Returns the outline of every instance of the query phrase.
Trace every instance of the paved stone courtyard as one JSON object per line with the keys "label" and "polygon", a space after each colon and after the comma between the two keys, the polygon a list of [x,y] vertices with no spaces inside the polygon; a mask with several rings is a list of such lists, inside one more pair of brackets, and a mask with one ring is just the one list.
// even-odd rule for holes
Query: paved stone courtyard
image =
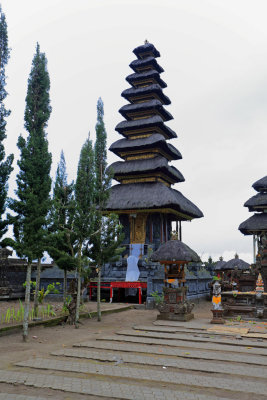
{"label": "paved stone courtyard", "polygon": [[[115,325],[113,331],[106,329],[107,321],[98,325],[99,330],[96,331],[96,322],[92,324],[91,333],[88,337],[73,328],[71,339],[42,354],[36,351],[32,351],[13,361],[0,370],[0,400],[74,400],[103,398],[143,400],[165,399],[194,400],[214,400],[225,399],[260,400],[267,399],[267,338],[246,338],[236,334],[219,332],[209,333],[206,328],[210,327],[208,321],[196,320],[186,323],[169,322],[162,325],[153,322],[156,314],[146,311],[131,310],[114,317]],[[63,330],[54,328],[54,334],[64,334]],[[135,324],[129,325],[130,316],[134,316]],[[136,316],[143,314],[139,324]],[[90,325],[83,327],[85,333]],[[112,321],[110,314],[106,319]]]}

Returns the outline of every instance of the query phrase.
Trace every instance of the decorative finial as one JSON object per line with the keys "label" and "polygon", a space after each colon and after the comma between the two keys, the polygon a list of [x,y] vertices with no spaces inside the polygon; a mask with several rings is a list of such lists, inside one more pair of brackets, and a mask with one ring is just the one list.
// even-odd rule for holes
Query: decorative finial
{"label": "decorative finial", "polygon": [[145,45],[149,43],[149,42],[146,38],[144,42]]}

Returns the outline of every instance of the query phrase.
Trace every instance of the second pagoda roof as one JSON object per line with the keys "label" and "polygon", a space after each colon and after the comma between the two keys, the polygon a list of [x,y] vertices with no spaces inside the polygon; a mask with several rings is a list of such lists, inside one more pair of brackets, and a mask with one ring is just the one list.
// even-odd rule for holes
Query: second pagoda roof
{"label": "second pagoda roof", "polygon": [[161,171],[169,177],[170,177],[173,182],[182,182],[185,180],[183,176],[177,168],[168,165],[168,161],[164,157],[160,156],[155,156],[157,157],[147,159],[143,159],[127,161],[118,161],[111,164],[109,168],[113,170],[114,174],[114,178],[116,179],[116,176],[138,174],[157,172]]}
{"label": "second pagoda roof", "polygon": [[248,200],[245,202],[244,206],[249,208],[249,211],[261,211],[265,209],[267,209],[267,191],[266,193],[262,192],[259,192],[258,194],[252,197]]}
{"label": "second pagoda roof", "polygon": [[260,214],[255,214],[240,224],[238,229],[245,235],[249,235],[256,234],[263,232],[267,232],[267,213],[258,213]]}

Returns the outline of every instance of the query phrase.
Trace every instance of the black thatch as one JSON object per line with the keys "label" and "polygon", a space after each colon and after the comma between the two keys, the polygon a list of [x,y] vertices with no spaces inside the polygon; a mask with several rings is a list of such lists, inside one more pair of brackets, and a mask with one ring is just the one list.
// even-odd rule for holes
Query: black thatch
{"label": "black thatch", "polygon": [[160,54],[153,44],[149,43],[145,43],[144,45],[141,45],[137,47],[133,50],[133,52],[137,57],[139,59],[143,59],[143,58],[148,56],[148,54],[156,58],[156,57],[160,57]]}
{"label": "black thatch", "polygon": [[169,177],[175,182],[182,182],[185,180],[182,174],[174,167],[168,165],[168,161],[162,156],[158,156],[153,158],[136,160],[128,161],[118,161],[113,163],[109,168],[113,170],[114,174],[114,179],[116,179],[116,176],[127,175],[139,175],[145,173],[149,175],[149,173],[158,171],[162,172]]}
{"label": "black thatch", "polygon": [[164,69],[159,65],[154,57],[148,57],[144,59],[140,59],[132,61],[129,66],[136,72],[139,72],[141,69],[149,67],[159,72],[160,73],[164,72]]}
{"label": "black thatch", "polygon": [[159,73],[155,70],[151,70],[141,73],[135,73],[130,75],[126,77],[126,81],[133,86],[134,86],[139,83],[137,82],[143,81],[147,79],[152,79],[156,81],[155,83],[159,84],[162,87],[160,88],[165,88],[168,86],[167,85],[160,77]]}
{"label": "black thatch", "polygon": [[153,84],[146,87],[136,88],[129,88],[125,90],[120,95],[130,102],[133,103],[135,102],[135,98],[144,95],[151,95],[151,98],[147,100],[151,100],[153,98],[159,98],[162,103],[163,104],[167,105],[171,104],[171,102],[169,98],[162,92],[162,88],[157,84]]}
{"label": "black thatch", "polygon": [[267,213],[258,213],[260,214],[255,214],[251,217],[240,224],[238,229],[245,235],[249,235],[256,234],[267,231]]}
{"label": "black thatch", "polygon": [[261,192],[267,192],[267,176],[264,177],[255,182],[252,186],[256,191]]}
{"label": "black thatch", "polygon": [[158,149],[162,149],[166,153],[174,160],[182,159],[182,155],[175,147],[168,143],[166,141],[163,135],[159,134],[153,134],[150,136],[145,138],[129,140],[130,139],[121,139],[117,141],[110,146],[109,150],[119,156],[121,152],[138,150],[143,149],[141,150]]}
{"label": "black thatch", "polygon": [[162,244],[151,256],[151,260],[155,262],[156,261],[160,262],[162,261],[166,261],[197,262],[201,261],[197,253],[188,246],[182,242],[178,240],[171,240]]}
{"label": "black thatch", "polygon": [[241,270],[248,270],[250,267],[250,265],[246,262],[243,260],[238,258],[238,256],[235,257],[235,258],[228,261],[221,269],[222,270],[232,270],[236,269]]}
{"label": "black thatch", "polygon": [[249,208],[249,211],[261,211],[264,209],[266,209],[267,211],[267,192],[265,193],[261,192],[256,195],[252,197],[248,200],[245,202],[244,206]]}
{"label": "black thatch", "polygon": [[164,110],[166,109],[162,106],[162,103],[158,100],[152,100],[142,103],[130,104],[124,105],[126,106],[121,107],[119,111],[124,118],[128,120],[132,120],[132,117],[128,115],[137,112],[147,112],[145,111],[158,113],[158,114],[164,121],[168,121],[174,118],[173,117],[168,111]]}
{"label": "black thatch", "polygon": [[[123,121],[118,124],[115,128],[116,131],[123,135],[127,137],[128,136],[124,133],[129,132],[137,129],[150,128],[158,127],[163,134],[169,139],[177,137],[176,133],[170,128],[164,124],[164,122],[160,116],[157,115],[152,117],[148,118],[130,121]],[[156,129],[155,132],[156,134]]]}
{"label": "black thatch", "polygon": [[[177,211],[183,214],[189,218],[199,218],[203,217],[203,213],[189,200],[176,190],[168,187],[162,183],[159,182],[155,183],[147,183],[119,184],[112,187],[110,191],[110,195],[106,209],[111,211],[114,210],[127,210],[150,209],[169,208]],[[186,217],[181,217],[181,220],[186,220]]]}
{"label": "black thatch", "polygon": [[218,263],[217,261],[214,267],[214,270],[219,271],[217,270],[222,270],[226,263],[227,262],[223,260],[219,260]]}

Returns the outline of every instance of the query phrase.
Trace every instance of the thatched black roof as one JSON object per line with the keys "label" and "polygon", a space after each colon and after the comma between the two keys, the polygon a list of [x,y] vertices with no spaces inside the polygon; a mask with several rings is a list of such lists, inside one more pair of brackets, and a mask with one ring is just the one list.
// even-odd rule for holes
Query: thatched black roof
{"label": "thatched black roof", "polygon": [[[126,132],[143,129],[144,128],[151,128],[158,127],[165,137],[170,139],[172,138],[176,138],[177,136],[175,132],[172,129],[165,125],[163,119],[159,116],[157,115],[152,117],[148,118],[130,121],[123,121],[118,124],[115,128],[115,130],[124,136],[128,137],[127,136]],[[156,130],[155,128],[155,132],[156,134]]]}
{"label": "thatched black roof", "polygon": [[267,176],[264,177],[255,182],[252,186],[256,191],[261,192],[267,192]]}
{"label": "thatched black roof", "polygon": [[139,73],[135,73],[130,75],[126,77],[126,81],[133,86],[134,86],[139,83],[137,82],[143,81],[147,79],[152,79],[156,81],[155,83],[159,84],[162,87],[160,88],[165,88],[168,86],[167,85],[160,77],[159,73],[155,70],[150,70],[145,72]]}
{"label": "thatched black roof", "polygon": [[249,208],[249,211],[261,211],[264,209],[266,209],[267,211],[267,192],[261,192],[256,195],[252,197],[248,200],[245,202],[244,206]]}
{"label": "thatched black roof", "polygon": [[167,105],[171,104],[171,102],[169,98],[162,92],[162,89],[160,85],[156,84],[153,84],[146,87],[136,88],[129,88],[125,90],[121,93],[121,96],[125,98],[127,100],[132,103],[134,103],[136,98],[143,95],[151,95],[151,98],[147,99],[150,100],[153,98],[159,99],[162,103],[163,104]]}
{"label": "thatched black roof", "polygon": [[151,256],[151,260],[160,262],[161,261],[166,261],[197,262],[201,261],[197,253],[188,246],[182,242],[178,240],[170,240],[160,245],[160,246]]}
{"label": "thatched black roof", "polygon": [[219,260],[219,261],[215,263],[214,270],[219,271],[217,270],[222,270],[226,263],[227,262],[223,260]]}
{"label": "thatched black roof", "polygon": [[136,112],[146,112],[146,111],[154,113],[158,113],[159,117],[160,115],[164,121],[168,121],[174,118],[173,117],[164,107],[163,107],[161,102],[158,100],[154,99],[154,100],[147,101],[142,103],[130,104],[125,105],[119,109],[119,111],[124,118],[128,120],[132,120],[132,116],[131,115]]}
{"label": "thatched black roof", "polygon": [[149,175],[149,173],[158,171],[162,172],[170,178],[174,182],[182,182],[185,180],[183,176],[177,168],[168,165],[168,161],[162,156],[158,156],[156,157],[147,159],[143,159],[127,161],[118,161],[111,164],[109,168],[113,170],[114,174],[114,179],[117,179],[116,176],[133,175],[139,175],[145,173]]}
{"label": "thatched black roof", "polygon": [[150,67],[160,73],[164,72],[164,69],[159,65],[154,57],[148,57],[144,59],[136,60],[132,61],[129,66],[136,72],[139,72],[139,69]]}
{"label": "thatched black roof", "polygon": [[138,150],[143,149],[141,150],[146,150],[158,148],[162,149],[166,153],[174,160],[182,159],[181,153],[171,144],[167,143],[163,135],[159,134],[152,134],[151,136],[143,138],[130,140],[128,139],[121,139],[117,141],[110,146],[109,150],[119,156],[121,152]]}
{"label": "thatched black roof", "polygon": [[255,214],[240,224],[238,229],[245,235],[250,235],[259,233],[267,231],[267,213],[258,213],[260,214]]}
{"label": "thatched black roof", "polygon": [[150,209],[159,209],[169,208],[179,212],[185,215],[185,217],[181,217],[181,220],[203,217],[203,213],[189,200],[178,191],[167,186],[159,182],[154,183],[119,184],[114,186],[110,189],[110,195],[106,209],[111,211],[114,210],[127,210]]}
{"label": "thatched black roof", "polygon": [[248,263],[241,259],[240,260],[236,254],[235,258],[232,259],[227,262],[226,263],[221,269],[222,270],[232,270],[236,269],[241,270],[247,270],[251,267],[250,266]]}
{"label": "thatched black roof", "polygon": [[141,45],[137,47],[133,50],[133,52],[137,57],[139,59],[143,59],[143,58],[148,56],[148,54],[150,54],[154,57],[160,57],[160,53],[159,52],[152,43],[146,43],[143,45]]}

